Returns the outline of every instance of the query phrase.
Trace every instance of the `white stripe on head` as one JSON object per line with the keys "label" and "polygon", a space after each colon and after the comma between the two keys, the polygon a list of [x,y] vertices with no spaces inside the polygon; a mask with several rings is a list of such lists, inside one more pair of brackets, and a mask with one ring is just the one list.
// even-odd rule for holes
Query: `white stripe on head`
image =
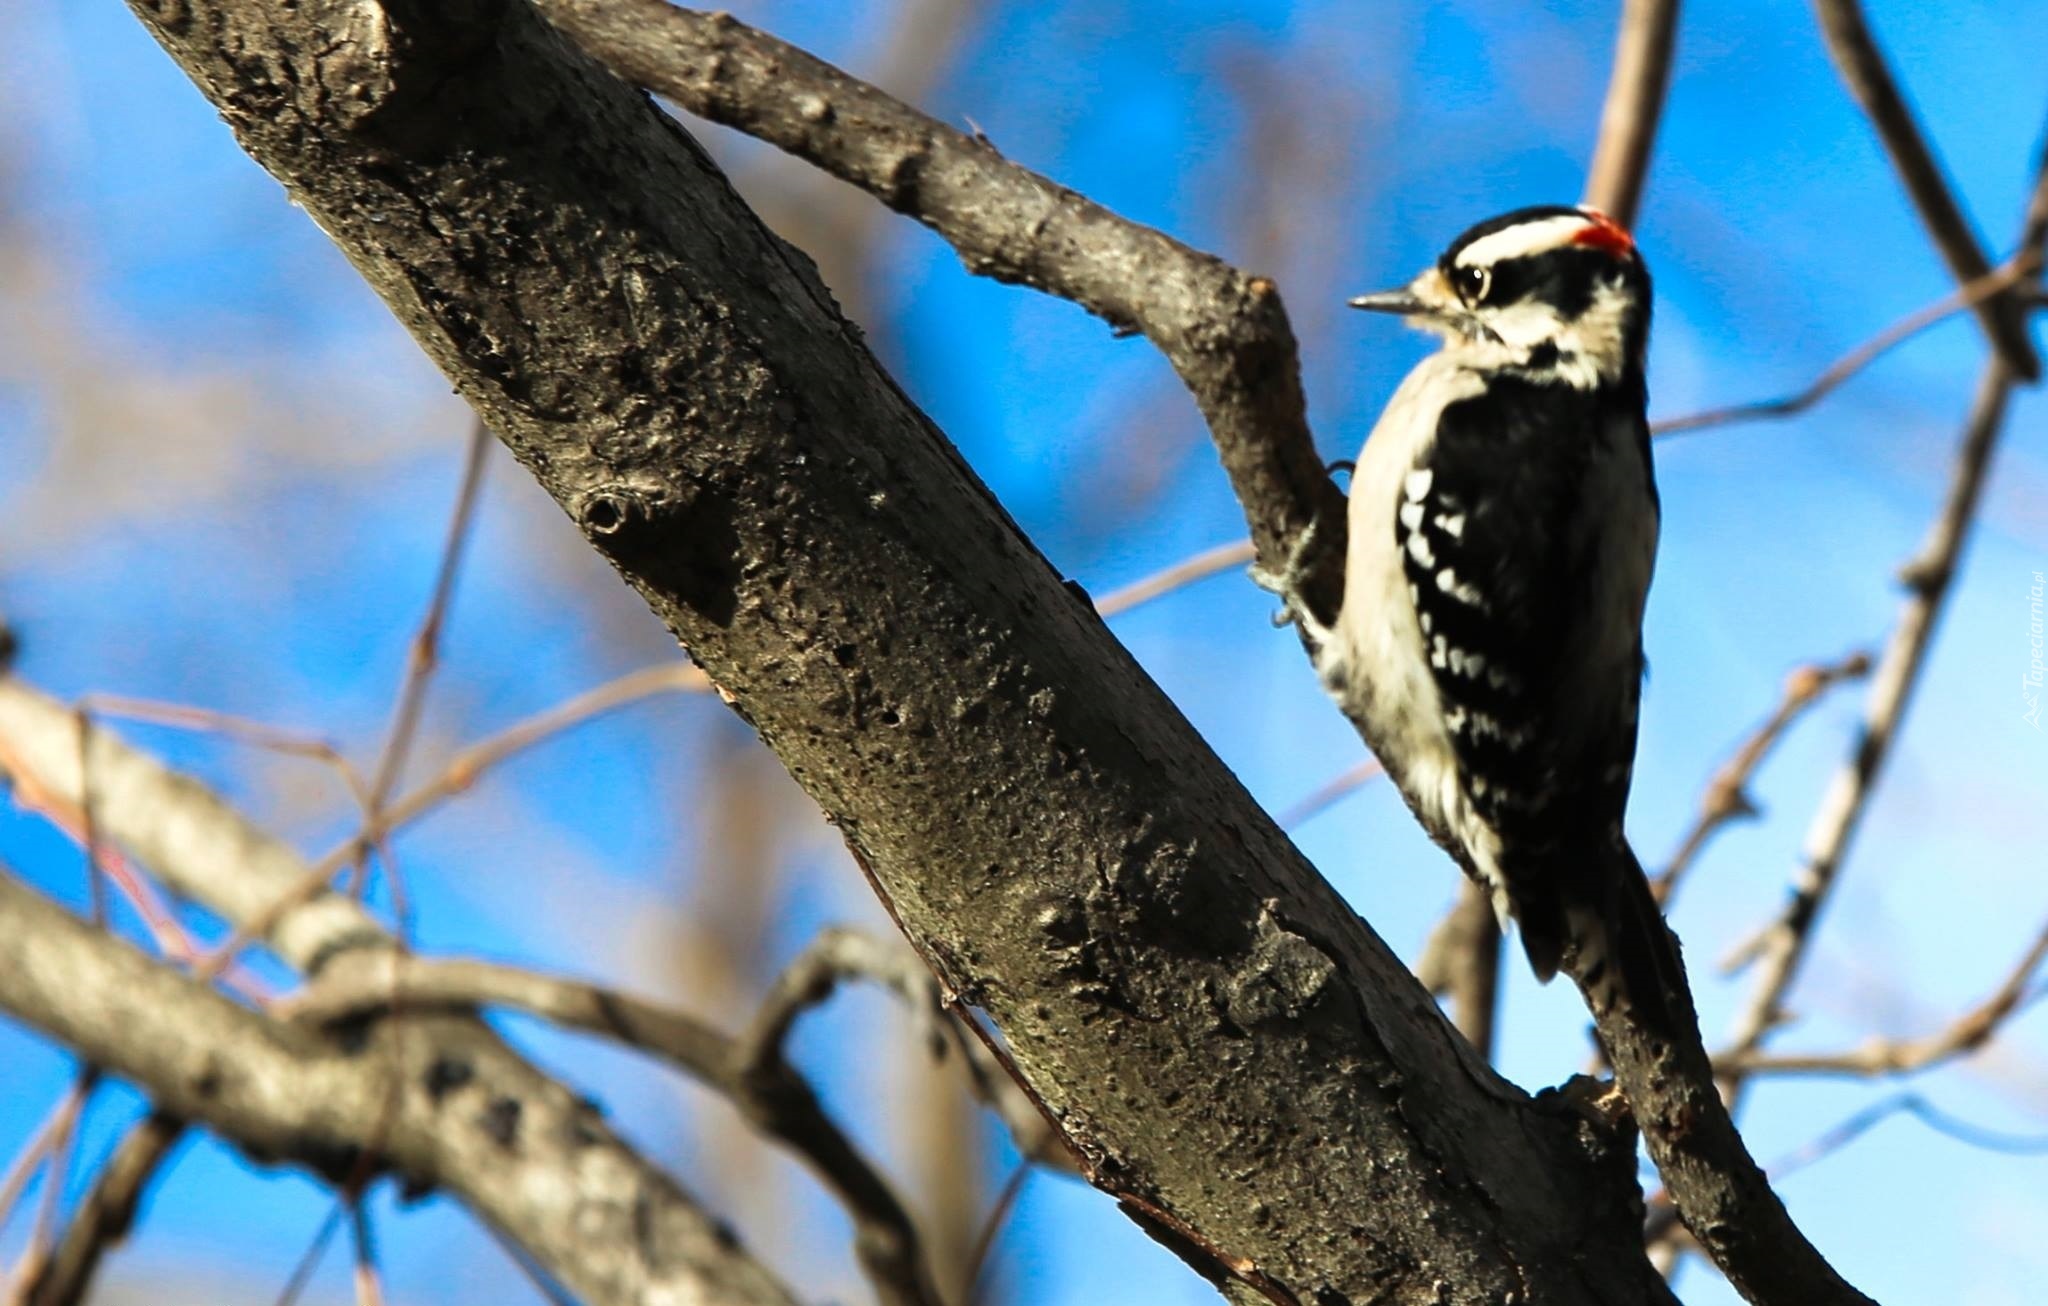
{"label": "white stripe on head", "polygon": [[1491,266],[1502,261],[1563,247],[1572,243],[1576,237],[1596,223],[1581,213],[1556,215],[1514,225],[1475,240],[1459,251],[1454,262],[1460,266]]}

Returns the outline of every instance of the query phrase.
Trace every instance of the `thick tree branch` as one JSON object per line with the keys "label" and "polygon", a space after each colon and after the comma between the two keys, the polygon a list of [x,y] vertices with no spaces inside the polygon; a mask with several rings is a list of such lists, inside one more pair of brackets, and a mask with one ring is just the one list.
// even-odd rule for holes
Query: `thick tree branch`
{"label": "thick tree branch", "polygon": [[0,872],[0,1008],[147,1091],[166,1114],[204,1124],[258,1158],[301,1164],[339,1183],[369,1153],[417,1185],[445,1187],[525,1246],[592,1302],[640,1303],[673,1293],[676,1300],[789,1305],[791,1296],[675,1187],[632,1157],[584,1101],[523,1063],[474,1021],[394,1022],[365,1044],[349,1046],[274,1022],[98,930]]}
{"label": "thick tree branch", "polygon": [[[1876,130],[1925,226],[1958,283],[1968,285],[1990,274],[1991,266],[1942,166],[1926,138],[1869,27],[1859,0],[1814,0],[1821,30],[1840,75]],[[2022,296],[2010,290],[1978,302],[1975,310],[1993,348],[2016,379],[2031,381],[2039,378],[2039,363],[2026,330]]]}
{"label": "thick tree branch", "polygon": [[[1477,1061],[1387,949],[1306,864],[1175,709],[1041,559],[929,423],[879,370],[799,255],[761,229],[684,131],[514,3],[269,6],[254,0],[195,0],[168,10],[137,0],[137,12],[210,95],[248,148],[334,238],[486,421],[644,596],[827,813],[947,992],[985,1012],[1091,1177],[1198,1267],[1278,1299],[1409,1297],[1475,1306],[1541,1291],[1556,1302],[1670,1300],[1643,1258],[1629,1149],[1562,1102],[1531,1102]],[[790,51],[769,70],[735,26],[695,22],[740,43],[706,53],[706,94],[773,86],[769,125],[794,133],[875,116],[856,164],[895,201],[986,220],[995,242],[971,258],[1019,279],[1071,276],[1118,321],[1142,321],[1193,376],[1269,557],[1335,495],[1309,447],[1276,296],[1266,288],[1021,175],[984,147],[909,124]]]}
{"label": "thick tree branch", "polygon": [[956,249],[970,271],[1072,300],[1121,331],[1141,332],[1164,352],[1200,406],[1251,528],[1259,559],[1271,570],[1285,567],[1304,531],[1315,525],[1302,584],[1315,612],[1326,617],[1337,609],[1346,525],[1343,501],[1317,454],[1306,417],[1295,339],[1275,285],[1139,225],[1003,157],[985,138],[958,131],[791,45],[720,14],[679,9],[661,0],[537,0],[544,15],[618,74],[706,119],[734,127],[809,161],[931,228]]}

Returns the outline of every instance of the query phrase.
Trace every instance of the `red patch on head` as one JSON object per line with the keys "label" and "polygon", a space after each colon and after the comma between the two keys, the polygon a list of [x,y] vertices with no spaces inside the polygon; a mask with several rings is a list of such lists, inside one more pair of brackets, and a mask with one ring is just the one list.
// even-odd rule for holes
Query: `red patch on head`
{"label": "red patch on head", "polygon": [[1627,230],[1604,214],[1592,209],[1581,209],[1589,224],[1572,238],[1571,244],[1599,249],[1617,258],[1625,258],[1633,255],[1635,248],[1634,241]]}

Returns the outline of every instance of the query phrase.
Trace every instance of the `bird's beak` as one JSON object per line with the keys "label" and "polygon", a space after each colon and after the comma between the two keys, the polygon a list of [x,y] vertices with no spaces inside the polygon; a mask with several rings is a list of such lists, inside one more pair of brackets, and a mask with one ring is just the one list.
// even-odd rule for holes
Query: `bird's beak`
{"label": "bird's beak", "polygon": [[1419,316],[1433,314],[1433,309],[1414,293],[1412,289],[1405,286],[1401,288],[1357,296],[1348,301],[1349,306],[1358,309],[1395,314],[1403,316]]}

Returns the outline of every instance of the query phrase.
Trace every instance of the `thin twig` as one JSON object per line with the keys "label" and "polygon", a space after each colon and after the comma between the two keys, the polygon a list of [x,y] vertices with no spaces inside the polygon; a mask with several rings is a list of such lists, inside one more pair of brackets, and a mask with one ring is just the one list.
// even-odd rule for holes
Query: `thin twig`
{"label": "thin twig", "polygon": [[1112,592],[1096,602],[1097,613],[1106,618],[1124,613],[1201,579],[1251,562],[1255,555],[1252,543],[1248,540],[1212,547]]}
{"label": "thin twig", "polygon": [[[187,964],[199,954],[197,945],[149,881],[113,848],[100,848],[97,858],[104,874],[134,906],[160,950],[174,961]],[[0,737],[0,769],[11,781],[12,796],[20,808],[39,813],[83,847],[87,838],[87,823],[81,800],[55,793],[39,779],[4,737]]]}
{"label": "thin twig", "polygon": [[1029,1158],[1020,1158],[998,1193],[982,1225],[968,1261],[965,1275],[970,1306],[977,1306],[983,1299],[981,1285],[998,1237],[1018,1201],[1027,1182],[1035,1168]]}
{"label": "thin twig", "polygon": [[376,1245],[365,1195],[358,1190],[349,1205],[352,1240],[354,1254],[353,1281],[357,1306],[383,1306],[384,1299],[376,1252]]}
{"label": "thin twig", "polygon": [[2029,987],[2044,958],[2048,958],[2048,925],[2044,927],[2002,983],[1989,997],[1941,1030],[1917,1039],[1873,1038],[1855,1049],[1829,1054],[1771,1054],[1753,1050],[1725,1061],[1726,1069],[1746,1075],[1766,1073],[1783,1074],[1862,1076],[1898,1075],[1924,1071],[1949,1060],[1975,1052],[1989,1042],[2004,1023],[2026,1008],[2039,991]]}
{"label": "thin twig", "polygon": [[9,1281],[9,1302],[23,1302],[27,1287],[40,1272],[46,1258],[54,1214],[68,1176],[70,1149],[79,1121],[100,1078],[97,1068],[82,1065],[64,1094],[56,1102],[10,1166],[5,1182],[0,1182],[0,1228],[4,1228],[12,1210],[39,1169],[44,1173],[44,1188],[28,1244]]}
{"label": "thin twig", "polygon": [[[1858,0],[1814,0],[1821,30],[1837,70],[1873,125],[1931,237],[1959,283],[1972,284],[1990,272],[1990,264],[1942,166],[1928,142],[1873,35]],[[1975,310],[1992,345],[2014,378],[2031,381],[2039,377],[2039,364],[2025,329],[2018,298],[2009,293],[1978,302]],[[2021,250],[2032,248],[2031,242],[2021,242]]]}
{"label": "thin twig", "polygon": [[1759,810],[1747,789],[1758,768],[1793,725],[1830,687],[1866,676],[1870,667],[1870,656],[1860,650],[1831,664],[1812,663],[1795,669],[1786,679],[1780,702],[1771,715],[1745,739],[1732,756],[1715,771],[1704,790],[1697,817],[1661,874],[1654,878],[1652,888],[1660,904],[1668,904],[1679,883],[1712,837],[1730,821],[1757,816]]}
{"label": "thin twig", "polygon": [[1280,814],[1277,819],[1282,828],[1292,831],[1384,774],[1384,768],[1375,760],[1368,758],[1333,778]]}
{"label": "thin twig", "polygon": [[1780,1180],[1836,1152],[1888,1118],[1902,1113],[1911,1115],[1935,1131],[1973,1148],[2015,1155],[2048,1155],[2048,1135],[2014,1135],[1985,1129],[1936,1108],[1919,1093],[1908,1092],[1892,1096],[1857,1111],[1848,1118],[1772,1164],[1771,1174]]}
{"label": "thin twig", "polygon": [[43,1164],[62,1125],[78,1108],[81,1091],[79,1082],[75,1080],[51,1105],[16,1153],[0,1182],[0,1230],[4,1230],[11,1219],[17,1203]]}
{"label": "thin twig", "polygon": [[531,1284],[551,1306],[581,1306],[520,1243],[488,1221],[482,1221],[481,1226],[522,1272]]}
{"label": "thin twig", "polygon": [[106,1252],[120,1243],[129,1232],[145,1189],[186,1131],[182,1122],[154,1111],[135,1123],[101,1166],[90,1191],[79,1204],[38,1277],[28,1287],[25,1306],[79,1306],[88,1299],[93,1280]]}
{"label": "thin twig", "polygon": [[[2001,359],[1993,358],[1982,380],[1958,455],[1947,500],[1926,544],[1906,569],[1908,593],[1903,610],[1873,674],[1871,691],[1851,754],[1837,772],[1810,826],[1800,869],[1787,904],[1774,922],[1738,951],[1729,969],[1757,962],[1758,980],[1738,1020],[1729,1062],[1738,1067],[1782,1021],[1784,999],[1806,955],[1816,923],[1898,733],[1941,612],[2013,387],[2012,375]],[[1739,1069],[1724,1076],[1724,1090],[1733,1099],[1742,1077]]]}
{"label": "thin twig", "polygon": [[[1759,961],[1758,978],[1750,999],[1738,1018],[1727,1059],[1738,1067],[1783,1020],[1785,998],[1808,951],[1818,919],[1904,719],[1970,529],[2016,378],[2005,357],[1995,354],[1984,370],[1958,449],[1944,502],[1923,545],[1900,573],[1908,593],[1899,618],[1875,669],[1861,725],[1850,755],[1836,773],[1808,831],[1802,865],[1785,908],[1742,954]],[[2048,231],[2048,154],[2043,154],[2017,246],[2023,254],[2040,252]],[[1722,1075],[1722,1093],[1732,1106],[1739,1098],[1746,1078],[1738,1068]]]}
{"label": "thin twig", "polygon": [[2040,267],[2040,251],[2027,249],[1992,271],[1953,290],[1941,298],[1902,317],[1832,363],[1802,390],[1778,398],[1726,406],[1651,422],[1652,435],[1667,437],[1713,427],[1792,416],[1806,411],[1891,350],[1936,325],[2025,280]]}
{"label": "thin twig", "polygon": [[[438,663],[442,633],[453,599],[466,544],[471,534],[488,455],[495,440],[479,418],[473,421],[461,483],[452,509],[430,599],[411,640],[404,677],[392,711],[386,738],[376,765],[365,811],[366,824],[375,826],[403,774],[417,732],[428,688]],[[410,908],[401,871],[387,839],[377,841],[401,938],[409,936]],[[357,860],[356,891],[367,889],[367,856]]]}
{"label": "thin twig", "polygon": [[318,860],[291,890],[279,896],[265,909],[238,925],[229,938],[203,960],[194,972],[204,979],[214,976],[254,941],[268,934],[285,915],[320,893],[339,873],[378,840],[417,820],[449,798],[466,790],[488,769],[562,731],[614,709],[662,692],[699,692],[712,687],[700,669],[684,664],[664,664],[630,673],[530,717],[457,754],[438,776],[391,804],[379,817]]}
{"label": "thin twig", "polygon": [[1625,0],[1615,55],[1584,200],[1625,227],[1633,227],[1647,175],[1652,150],[1668,91],[1678,23],[1679,0]]}
{"label": "thin twig", "polygon": [[335,770],[358,808],[368,809],[369,791],[365,779],[331,740],[212,709],[121,695],[94,693],[79,697],[78,706],[96,718],[107,720],[129,720],[193,732],[219,735],[267,751],[314,760]]}
{"label": "thin twig", "polygon": [[384,746],[373,773],[369,805],[373,815],[389,801],[403,772],[417,729],[426,691],[438,662],[440,639],[455,590],[466,543],[469,538],[493,436],[481,420],[473,420],[460,486],[448,523],[445,540],[429,601],[411,640],[404,679],[392,712]]}
{"label": "thin twig", "polygon": [[[216,735],[268,751],[315,761],[335,769],[359,813],[367,820],[373,805],[369,785],[358,770],[330,740],[213,709],[163,701],[96,693],[80,697],[78,709],[94,718],[137,721],[192,732]],[[379,844],[380,855],[395,866],[389,847]],[[403,901],[396,887],[398,878],[394,872],[394,900]]]}
{"label": "thin twig", "polygon": [[340,1228],[349,1206],[346,1196],[337,1196],[317,1229],[311,1242],[297,1263],[275,1301],[273,1306],[294,1306],[324,1256],[327,1247]]}

